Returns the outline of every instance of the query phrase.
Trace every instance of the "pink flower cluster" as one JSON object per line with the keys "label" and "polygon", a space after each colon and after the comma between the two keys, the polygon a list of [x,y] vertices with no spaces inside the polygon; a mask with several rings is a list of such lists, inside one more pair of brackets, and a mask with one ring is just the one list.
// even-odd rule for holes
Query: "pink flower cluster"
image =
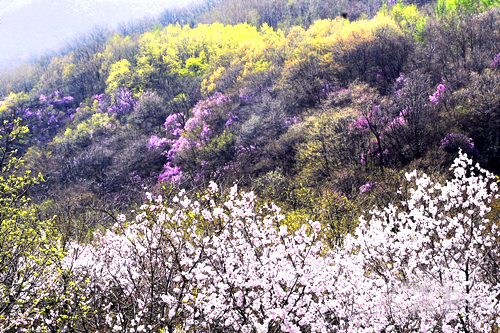
{"label": "pink flower cluster", "polygon": [[208,131],[208,125],[203,120],[208,117],[212,114],[213,108],[229,101],[229,98],[220,92],[216,92],[214,95],[204,100],[199,101],[194,107],[192,111],[193,116],[186,121],[185,128],[186,131],[191,131],[200,126],[203,127],[203,131]]}
{"label": "pink flower cluster", "polygon": [[429,96],[429,100],[433,103],[437,105],[444,94],[444,92],[446,88],[444,84],[440,84],[437,86],[437,90],[433,93],[435,94]]}
{"label": "pink flower cluster", "polygon": [[[168,144],[168,149],[162,153],[167,157],[168,161],[159,177],[159,181],[166,181],[178,183],[184,179],[183,171],[189,174],[184,168],[182,162],[185,158],[182,154],[195,154],[207,143],[236,122],[240,118],[231,112],[227,112],[226,107],[232,99],[217,91],[215,94],[203,100],[201,100],[192,108],[192,116],[188,118],[184,115],[180,113],[170,114],[166,119],[164,124],[166,133],[170,139],[164,141]],[[198,170],[192,179],[199,181],[203,174],[202,170]]]}

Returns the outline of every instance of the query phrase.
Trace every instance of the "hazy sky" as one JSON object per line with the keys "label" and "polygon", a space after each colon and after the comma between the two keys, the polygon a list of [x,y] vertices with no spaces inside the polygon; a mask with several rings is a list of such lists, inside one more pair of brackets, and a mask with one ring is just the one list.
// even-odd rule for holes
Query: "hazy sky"
{"label": "hazy sky", "polygon": [[63,46],[71,39],[97,25],[107,25],[113,28],[120,23],[147,16],[155,17],[168,7],[184,5],[191,0],[45,0],[0,0],[0,68],[10,65],[21,60],[26,60],[35,55],[40,55]]}
{"label": "hazy sky", "polygon": [[[130,4],[134,5],[142,10],[142,12],[137,14],[147,13],[145,14],[154,14],[155,10],[160,10],[165,7],[170,3],[178,3],[181,1],[155,0],[73,0],[69,1],[75,9],[84,10],[91,10],[94,5],[101,3]],[[14,11],[22,8],[36,2],[40,2],[42,0],[0,0],[0,9],[2,14]]]}

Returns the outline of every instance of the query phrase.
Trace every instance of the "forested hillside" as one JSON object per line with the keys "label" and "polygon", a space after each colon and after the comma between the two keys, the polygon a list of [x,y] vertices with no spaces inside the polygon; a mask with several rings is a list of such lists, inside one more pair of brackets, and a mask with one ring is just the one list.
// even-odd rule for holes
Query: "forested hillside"
{"label": "forested hillside", "polygon": [[144,21],[111,30],[96,28],[56,54],[0,73],[1,166],[0,225],[0,332],[500,332],[500,238],[496,172],[500,173],[500,8],[496,1],[443,0],[410,2],[289,0],[217,0],[163,12],[156,21]]}

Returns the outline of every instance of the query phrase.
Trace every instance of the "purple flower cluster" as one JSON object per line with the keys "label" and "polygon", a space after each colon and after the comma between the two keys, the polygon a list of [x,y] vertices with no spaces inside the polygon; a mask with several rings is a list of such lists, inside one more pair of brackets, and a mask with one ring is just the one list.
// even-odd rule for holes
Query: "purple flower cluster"
{"label": "purple flower cluster", "polygon": [[164,124],[166,132],[169,133],[169,131],[172,135],[177,136],[181,134],[182,132],[182,123],[184,119],[184,115],[181,113],[176,113],[174,114],[170,114],[166,119]]}
{"label": "purple flower cluster", "polygon": [[55,115],[51,114],[49,120],[48,119],[48,124],[58,123],[59,121],[57,117]]}
{"label": "purple flower cluster", "polygon": [[195,143],[184,136],[181,136],[177,139],[168,141],[170,145],[171,143],[171,148],[167,151],[163,153],[170,161],[173,161],[176,155],[179,153],[188,149],[196,146],[196,143]]}
{"label": "purple flower cluster", "polygon": [[214,108],[227,102],[231,99],[218,91],[214,95],[204,100],[198,102],[194,107],[192,112],[193,116],[185,122],[184,130],[187,132],[193,131],[196,129],[201,127],[201,138],[206,140],[212,132],[209,125],[205,122],[212,114]]}
{"label": "purple flower cluster", "polygon": [[380,106],[378,105],[374,105],[372,109],[367,115],[363,115],[352,124],[351,124],[350,128],[353,129],[358,129],[365,130],[370,128],[370,122],[371,124],[374,120],[375,121],[382,124],[387,124],[388,120],[384,115],[380,116]]}
{"label": "purple flower cluster", "polygon": [[408,109],[405,109],[401,111],[398,116],[393,119],[389,124],[386,129],[386,131],[392,131],[396,129],[396,128],[405,127],[407,124],[406,119],[408,111]]}
{"label": "purple flower cluster", "polygon": [[204,122],[203,121],[202,128],[202,132],[201,130],[200,135],[201,139],[206,140],[208,140],[210,136],[212,133],[212,131],[208,125]]}
{"label": "purple flower cluster", "polygon": [[160,138],[154,135],[152,135],[149,140],[147,144],[147,146],[148,150],[155,149],[157,149],[163,146],[167,141],[167,139],[165,138]]}
{"label": "purple flower cluster", "polygon": [[134,171],[130,173],[130,178],[131,182],[136,183],[140,183],[142,179],[140,176],[137,172],[138,171]]}
{"label": "purple flower cluster", "polygon": [[200,101],[194,106],[193,110],[193,114],[195,117],[198,116],[206,116],[210,115],[213,108],[229,101],[229,97],[228,97],[223,94],[217,91],[214,95],[204,100]]}
{"label": "purple flower cluster", "polygon": [[496,55],[490,65],[491,67],[495,69],[499,68],[500,58],[500,53]]}
{"label": "purple flower cluster", "polygon": [[71,96],[64,96],[62,91],[55,91],[48,96],[41,94],[39,98],[39,101],[41,105],[46,107],[49,106],[67,106],[71,105],[74,101],[74,98]]}
{"label": "purple flower cluster", "polygon": [[406,124],[406,122],[404,118],[405,117],[399,116],[395,118],[394,118],[392,122],[389,125],[390,128],[392,129],[398,126],[405,126]]}
{"label": "purple flower cluster", "polygon": [[108,113],[115,117],[127,114],[131,112],[134,108],[136,103],[135,102],[132,94],[128,89],[121,88],[118,93],[115,97],[115,101],[107,109]]}
{"label": "purple flower cluster", "polygon": [[300,117],[294,116],[295,117],[290,117],[285,119],[283,123],[283,126],[285,129],[293,125],[298,123],[301,119]]}
{"label": "purple flower cluster", "polygon": [[[337,89],[337,87],[333,86],[330,82],[324,79],[321,82],[321,90],[319,93],[320,98],[324,99],[329,97],[332,93],[336,93],[335,89]],[[316,95],[315,98],[317,97]]]}
{"label": "purple flower cluster", "polygon": [[64,105],[72,103],[74,100],[75,99],[71,96],[65,96],[65,97],[59,99],[55,99],[54,98],[53,103],[59,105]]}
{"label": "purple flower cluster", "polygon": [[394,88],[394,95],[398,95],[401,94],[406,83],[406,79],[403,74],[399,74],[401,75],[397,78],[393,88]]}
{"label": "purple flower cluster", "polygon": [[368,157],[373,156],[376,158],[374,159],[384,162],[386,162],[387,157],[389,154],[389,150],[385,148],[382,152],[382,156],[381,157],[380,151],[378,147],[377,141],[374,137],[369,144],[369,148],[365,155],[363,152],[361,155],[360,162],[361,164],[365,164]]}
{"label": "purple flower cluster", "polygon": [[441,149],[452,153],[456,153],[460,149],[467,153],[471,153],[474,149],[474,144],[472,139],[462,134],[456,133],[449,133],[440,141],[441,145]]}
{"label": "purple flower cluster", "polygon": [[108,99],[107,95],[103,94],[100,94],[92,96],[92,100],[97,100],[97,101],[100,106],[104,105],[104,103],[108,102],[109,97]]}
{"label": "purple flower cluster", "polygon": [[245,104],[251,103],[251,102],[255,100],[256,96],[255,92],[248,92],[248,88],[246,87],[242,88],[244,89],[240,89],[238,98],[239,96],[240,103]]}
{"label": "purple flower cluster", "polygon": [[33,137],[37,140],[42,143],[50,142],[55,135],[56,135],[59,128],[65,121],[71,120],[75,110],[71,106],[75,99],[71,96],[64,96],[61,91],[56,91],[47,96],[42,94],[39,98],[39,105],[37,109],[28,108],[18,111],[24,119],[28,122],[28,126],[33,134]]}
{"label": "purple flower cluster", "polygon": [[262,85],[256,85],[258,86],[254,86],[251,90],[247,87],[242,88],[239,90],[238,97],[239,101],[241,105],[245,105],[262,102],[262,97],[267,94],[268,94],[272,91],[272,87],[265,87]]}
{"label": "purple flower cluster", "polygon": [[236,147],[237,152],[238,154],[243,153],[245,153],[253,151],[257,149],[255,146],[251,145],[247,146],[240,146]]}
{"label": "purple flower cluster", "polygon": [[364,130],[369,128],[369,124],[367,119],[363,117],[358,119],[350,126],[355,129],[359,129]]}
{"label": "purple flower cluster", "polygon": [[[170,140],[151,137],[148,147],[160,147],[164,143],[168,143],[171,147],[162,154],[167,158],[168,162],[164,167],[164,171],[159,177],[159,181],[167,181],[177,183],[184,179],[181,168],[176,162],[181,154],[189,149],[199,149],[223,128],[222,127],[224,117],[216,108],[231,100],[230,98],[221,93],[217,92],[212,96],[204,100],[199,101],[193,108],[191,117],[185,121],[185,116],[180,113],[171,114],[166,119],[164,124],[167,135],[173,135]],[[236,115],[228,112],[224,127],[227,127],[240,118]],[[196,182],[201,179],[203,175],[199,173],[194,177]]]}
{"label": "purple flower cluster", "polygon": [[75,99],[71,96],[64,96],[63,92],[61,91],[55,91],[48,96],[47,96],[43,94],[40,95],[39,100],[40,104],[44,106],[57,105],[61,105],[66,106],[71,104],[74,100]]}
{"label": "purple flower cluster", "polygon": [[232,125],[234,121],[239,120],[239,117],[238,116],[231,113],[228,113],[228,119],[225,124],[225,127],[228,127]]}
{"label": "purple flower cluster", "polygon": [[223,179],[230,171],[235,170],[240,166],[240,162],[236,161],[237,162],[229,162],[225,164],[221,167],[218,167],[213,174],[213,178],[216,179],[221,178]]}
{"label": "purple flower cluster", "polygon": [[158,181],[161,182],[165,182],[167,181],[173,183],[179,184],[184,178],[183,174],[180,167],[178,166],[173,166],[169,161],[168,163],[164,165],[164,168],[163,173],[158,176]]}
{"label": "purple flower cluster", "polygon": [[407,79],[403,76],[405,75],[401,73],[399,77],[396,80],[397,83],[401,85],[404,85],[406,80]]}
{"label": "purple flower cluster", "polygon": [[99,94],[97,95],[92,96],[92,102],[93,104],[95,100],[98,103],[96,112],[103,113],[104,113],[108,112],[108,108],[111,103],[110,98],[108,95],[104,94]]}

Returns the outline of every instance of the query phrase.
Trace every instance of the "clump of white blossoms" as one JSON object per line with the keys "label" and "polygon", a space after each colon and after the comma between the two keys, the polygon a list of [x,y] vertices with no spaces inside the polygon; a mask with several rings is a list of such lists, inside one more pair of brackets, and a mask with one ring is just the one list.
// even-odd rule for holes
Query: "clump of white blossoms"
{"label": "clump of white blossoms", "polygon": [[358,290],[360,294],[368,293],[369,302],[361,305],[369,312],[376,311],[374,315],[365,316],[361,310],[356,315],[366,328],[381,325],[385,331],[487,332],[491,332],[500,325],[499,299],[500,295],[500,235],[497,221],[490,221],[485,217],[490,211],[489,205],[497,196],[498,190],[494,175],[472,164],[471,160],[461,153],[451,168],[455,177],[443,185],[433,182],[425,174],[418,178],[416,171],[406,175],[408,181],[413,181],[415,187],[410,190],[410,198],[405,202],[387,207],[382,211],[373,211],[369,220],[362,219],[355,236],[349,237],[344,250],[354,252],[351,258],[357,267],[362,267],[365,274],[360,278],[366,285],[366,279],[372,282],[367,290]]}

